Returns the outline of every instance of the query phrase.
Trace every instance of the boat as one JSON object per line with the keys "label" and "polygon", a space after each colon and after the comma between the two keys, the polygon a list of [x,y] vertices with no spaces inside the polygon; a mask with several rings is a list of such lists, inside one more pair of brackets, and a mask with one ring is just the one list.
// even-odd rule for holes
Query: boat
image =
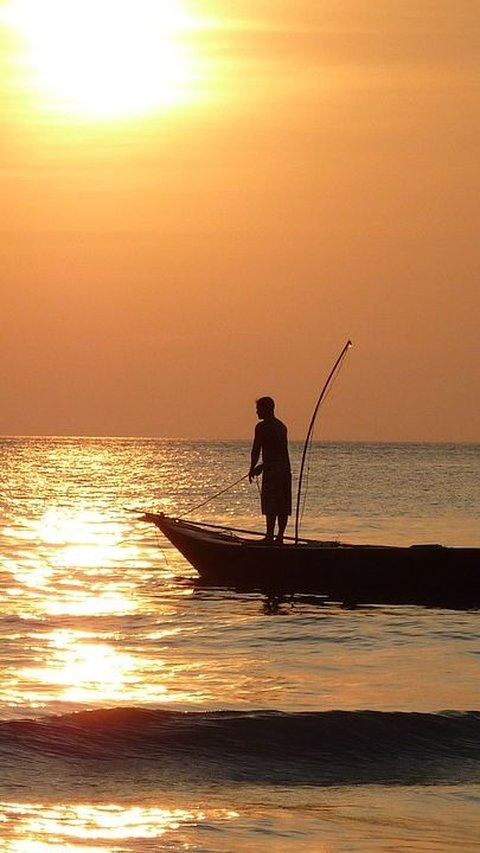
{"label": "boat", "polygon": [[[144,515],[144,520],[152,522],[197,571],[201,583],[245,590],[260,590],[270,595],[298,593],[312,594],[349,605],[369,603],[402,603],[467,608],[480,608],[480,547],[450,547],[434,544],[415,544],[408,546],[354,544],[300,538],[302,483],[306,459],[319,409],[352,344],[349,339],[336,360],[320,393],[308,428],[301,461],[295,515],[295,537],[286,537],[283,544],[265,543],[263,534],[231,527],[227,527],[149,512]],[[188,511],[193,512],[245,479],[246,475]]]}
{"label": "boat", "polygon": [[264,543],[260,533],[148,512],[143,517],[145,521],[153,523],[198,573],[200,584],[244,590],[257,590],[270,594],[309,593],[348,605],[372,603],[393,603],[472,608],[480,608],[480,547],[451,547],[434,544],[414,544],[409,546],[369,545],[307,539],[286,539],[282,545]]}

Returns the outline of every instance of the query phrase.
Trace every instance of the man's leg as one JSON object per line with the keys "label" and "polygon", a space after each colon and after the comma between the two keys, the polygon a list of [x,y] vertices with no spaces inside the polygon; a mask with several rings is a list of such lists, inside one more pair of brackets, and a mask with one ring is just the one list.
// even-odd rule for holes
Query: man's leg
{"label": "man's leg", "polygon": [[278,516],[278,534],[275,541],[279,544],[283,544],[283,538],[284,534],[288,521],[288,514],[282,514]]}
{"label": "man's leg", "polygon": [[276,514],[266,514],[266,540],[270,542],[271,541],[273,542],[276,517]]}

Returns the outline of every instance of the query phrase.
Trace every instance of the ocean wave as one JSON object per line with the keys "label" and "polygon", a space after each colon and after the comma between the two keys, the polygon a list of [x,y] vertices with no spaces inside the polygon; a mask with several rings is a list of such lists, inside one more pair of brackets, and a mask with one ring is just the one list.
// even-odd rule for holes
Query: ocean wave
{"label": "ocean wave", "polygon": [[54,717],[0,723],[0,755],[4,767],[24,761],[53,758],[79,762],[98,762],[104,770],[133,761],[137,771],[143,762],[170,776],[242,782],[321,785],[382,784],[429,784],[443,782],[480,782],[480,711],[428,713],[361,711],[354,712],[338,711],[290,713],[275,711],[243,711],[187,712],[118,708],[82,712]]}

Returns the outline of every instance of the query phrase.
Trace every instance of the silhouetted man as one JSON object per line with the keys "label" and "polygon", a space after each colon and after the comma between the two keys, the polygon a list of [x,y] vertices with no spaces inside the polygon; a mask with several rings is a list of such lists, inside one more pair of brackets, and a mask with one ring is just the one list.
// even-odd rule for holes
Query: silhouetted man
{"label": "silhouetted man", "polygon": [[[251,454],[251,464],[249,474],[250,483],[258,473],[262,472],[261,505],[262,512],[266,517],[266,533],[265,542],[270,543],[274,541],[275,524],[278,520],[278,531],[275,543],[283,544],[283,536],[291,510],[291,470],[288,450],[287,427],[274,415],[275,401],[270,397],[260,397],[256,403],[256,411],[260,422],[256,425]],[[261,453],[262,465],[257,467]]]}

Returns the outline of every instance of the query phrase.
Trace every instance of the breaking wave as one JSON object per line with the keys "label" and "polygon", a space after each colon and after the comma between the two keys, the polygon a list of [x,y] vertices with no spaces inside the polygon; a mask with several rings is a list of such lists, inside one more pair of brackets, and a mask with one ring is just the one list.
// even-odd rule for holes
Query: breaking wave
{"label": "breaking wave", "polygon": [[246,711],[188,712],[120,708],[82,712],[54,717],[0,723],[0,756],[4,767],[22,762],[53,758],[71,762],[99,762],[104,770],[132,760],[138,770],[144,763],[171,776],[230,782],[324,785],[383,784],[429,784],[443,782],[480,782],[480,712],[409,713],[405,712],[343,711],[288,713],[277,711]]}

